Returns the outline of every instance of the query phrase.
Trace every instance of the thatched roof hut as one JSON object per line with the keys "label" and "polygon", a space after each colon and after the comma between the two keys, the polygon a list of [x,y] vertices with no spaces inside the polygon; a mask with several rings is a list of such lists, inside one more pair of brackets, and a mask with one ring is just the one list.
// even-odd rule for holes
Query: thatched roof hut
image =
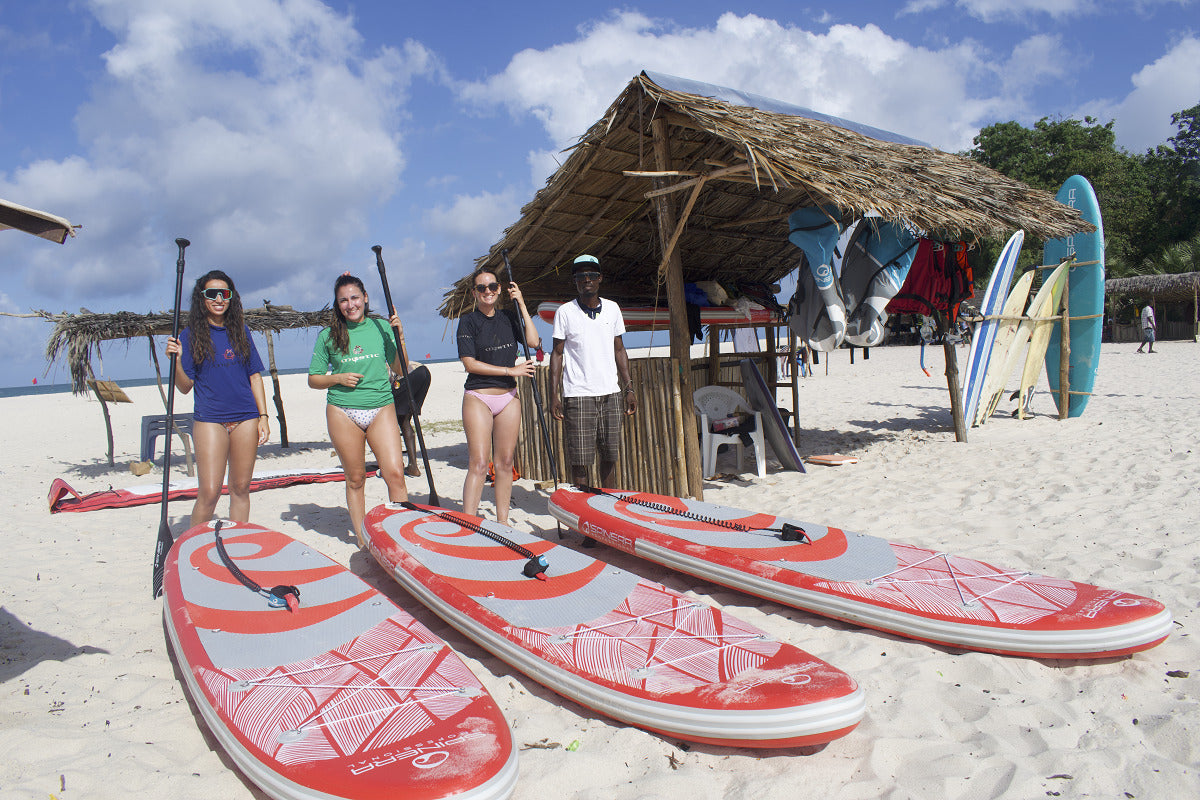
{"label": "thatched roof hut", "polygon": [[[71,376],[73,391],[77,394],[86,393],[93,354],[98,354],[100,342],[171,334],[174,315],[169,311],[152,314],[138,314],[130,312],[94,313],[84,309],[78,314],[54,314],[44,311],[37,311],[33,313],[54,323],[54,328],[48,341],[45,353],[48,364],[65,355]],[[244,309],[245,324],[253,331],[274,331],[325,326],[329,324],[329,307],[319,311],[297,312],[290,307],[267,304],[260,308]]]}
{"label": "thatched roof hut", "polygon": [[1105,291],[1107,296],[1128,296],[1173,302],[1195,301],[1200,289],[1200,272],[1187,272],[1189,273],[1139,275],[1130,277],[1109,279],[1105,281]]}
{"label": "thatched roof hut", "polygon": [[[586,252],[600,256],[605,273],[604,295],[634,305],[661,298],[663,252],[652,195],[658,189],[685,221],[676,244],[685,281],[743,279],[772,285],[796,268],[801,252],[788,242],[787,214],[799,207],[831,203],[851,218],[874,212],[946,240],[1006,237],[1018,228],[1042,240],[1092,230],[1077,212],[1048,195],[961,156],[942,152],[911,139],[761,97],[645,71],[634,78],[605,113],[570,150],[569,157],[478,264],[502,266],[501,251],[507,249],[527,301],[559,300],[573,292],[565,277],[553,279],[576,255]],[[470,284],[464,277],[446,295],[439,312],[453,319],[471,308]],[[655,153],[654,122],[666,124],[666,153]],[[664,155],[672,166],[664,171],[658,163]],[[686,202],[695,202],[688,213],[680,213]]]}

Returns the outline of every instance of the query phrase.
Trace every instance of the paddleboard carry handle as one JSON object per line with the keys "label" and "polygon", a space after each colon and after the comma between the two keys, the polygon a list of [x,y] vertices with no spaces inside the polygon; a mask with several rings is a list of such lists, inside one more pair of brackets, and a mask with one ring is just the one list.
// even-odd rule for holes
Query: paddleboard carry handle
{"label": "paddleboard carry handle", "polygon": [[223,564],[229,571],[243,586],[266,599],[270,608],[286,608],[291,612],[298,611],[300,591],[297,586],[281,585],[275,586],[270,590],[266,590],[242,572],[227,553],[220,532],[225,520],[218,519],[214,526],[214,536],[216,548]]}
{"label": "paddleboard carry handle", "polygon": [[544,555],[538,555],[524,547],[496,532],[488,530],[468,520],[455,516],[449,512],[437,511],[422,508],[409,501],[404,501],[398,504],[408,510],[434,516],[485,536],[528,559],[522,569],[522,573],[525,577],[534,578],[544,581],[548,580],[545,573],[549,566],[548,561]]}

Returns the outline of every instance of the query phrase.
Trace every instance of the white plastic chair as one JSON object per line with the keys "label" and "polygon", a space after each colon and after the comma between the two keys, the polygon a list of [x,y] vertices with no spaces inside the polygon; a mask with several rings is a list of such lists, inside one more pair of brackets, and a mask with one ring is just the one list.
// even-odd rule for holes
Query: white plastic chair
{"label": "white plastic chair", "polygon": [[737,446],[738,469],[739,473],[743,470],[744,446],[740,435],[712,432],[712,422],[731,416],[736,411],[743,411],[753,415],[756,428],[749,434],[753,444],[758,477],[766,477],[766,466],[765,447],[761,412],[755,412],[742,396],[730,389],[719,386],[705,386],[693,391],[693,403],[701,422],[701,445],[703,478],[709,478],[714,474],[718,448],[723,444],[733,444]]}

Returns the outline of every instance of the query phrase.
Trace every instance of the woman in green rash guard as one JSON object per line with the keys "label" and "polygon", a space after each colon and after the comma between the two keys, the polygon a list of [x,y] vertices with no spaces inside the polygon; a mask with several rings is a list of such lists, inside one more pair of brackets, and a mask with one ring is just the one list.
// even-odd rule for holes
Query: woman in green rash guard
{"label": "woman in green rash guard", "polygon": [[[330,438],[345,473],[347,505],[354,533],[360,547],[365,547],[365,446],[370,444],[392,503],[408,500],[402,461],[402,437],[394,410],[388,372],[389,365],[397,374],[401,371],[394,337],[384,324],[368,317],[368,297],[361,279],[344,272],[335,282],[331,325],[319,334],[310,365],[308,383],[311,388],[328,390],[326,414]],[[389,323],[402,330],[398,317],[393,315]]]}

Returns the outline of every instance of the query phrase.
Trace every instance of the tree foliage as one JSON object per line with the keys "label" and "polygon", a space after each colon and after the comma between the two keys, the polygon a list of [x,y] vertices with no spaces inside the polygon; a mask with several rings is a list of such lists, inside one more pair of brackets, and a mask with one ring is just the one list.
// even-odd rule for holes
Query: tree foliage
{"label": "tree foliage", "polygon": [[[1054,193],[1073,174],[1083,175],[1092,183],[1100,204],[1104,222],[1109,275],[1113,277],[1152,269],[1158,271],[1169,263],[1158,257],[1170,246],[1193,238],[1200,230],[1200,104],[1171,116],[1178,132],[1165,143],[1139,156],[1117,147],[1112,122],[1101,124],[1091,116],[1081,120],[1042,118],[1029,129],[1012,120],[982,128],[967,156],[1034,187]],[[1040,243],[1027,241],[1026,251],[1040,252]],[[987,246],[980,257],[990,257],[999,246]],[[986,262],[979,265],[985,275],[992,265]]]}

